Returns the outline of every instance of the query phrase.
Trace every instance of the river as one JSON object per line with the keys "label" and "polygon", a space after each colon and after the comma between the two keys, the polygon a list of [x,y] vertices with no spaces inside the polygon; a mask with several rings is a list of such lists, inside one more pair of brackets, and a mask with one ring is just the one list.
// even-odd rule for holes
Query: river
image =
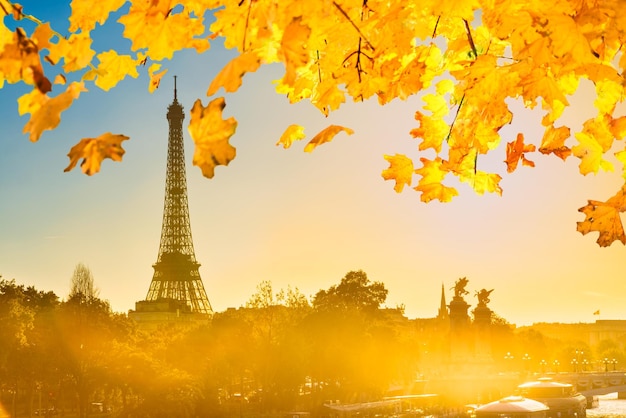
{"label": "river", "polygon": [[605,395],[599,396],[599,407],[590,409],[587,409],[587,417],[604,418],[622,418],[626,417],[626,399],[617,399],[617,392]]}

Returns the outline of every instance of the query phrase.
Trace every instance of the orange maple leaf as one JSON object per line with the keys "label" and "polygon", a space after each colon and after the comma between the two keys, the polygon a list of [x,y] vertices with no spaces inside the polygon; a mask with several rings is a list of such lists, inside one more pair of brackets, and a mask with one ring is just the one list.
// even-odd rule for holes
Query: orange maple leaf
{"label": "orange maple leaf", "polygon": [[516,169],[520,159],[522,160],[522,164],[533,167],[535,166],[534,162],[529,160],[525,157],[524,153],[529,152],[534,152],[536,148],[534,144],[523,144],[524,137],[522,133],[518,133],[515,141],[507,143],[506,152],[507,156],[505,162],[507,165],[507,172],[511,173]]}
{"label": "orange maple leaf", "polygon": [[31,142],[36,142],[40,137],[44,130],[53,130],[60,122],[60,114],[72,104],[73,100],[78,98],[81,92],[87,91],[82,82],[73,82],[67,87],[66,91],[51,99],[46,96],[29,96],[38,103],[34,106],[32,100],[29,104],[25,104],[21,111],[31,113],[30,119],[23,128],[23,133],[29,133]]}
{"label": "orange maple leaf", "polygon": [[241,85],[243,76],[248,72],[253,72],[257,70],[261,63],[260,59],[254,52],[245,52],[231,60],[216,76],[211,83],[207,91],[207,96],[211,96],[222,86],[226,92],[236,92]]}
{"label": "orange maple leaf", "polygon": [[352,135],[355,132],[351,129],[337,125],[331,125],[321,131],[313,138],[308,142],[304,149],[305,152],[311,152],[318,146],[325,143],[332,141],[335,135],[342,131],[346,132],[348,135]]}
{"label": "orange maple leaf", "polygon": [[306,44],[310,36],[311,30],[307,25],[301,23],[302,17],[295,17],[285,29],[281,42],[281,47],[280,51],[286,67],[286,72],[282,82],[288,85],[292,85],[296,78],[296,70],[306,64],[309,60],[309,53],[306,48]]}
{"label": "orange maple leaf", "polygon": [[578,210],[586,215],[585,221],[577,222],[577,230],[584,235],[593,231],[599,231],[599,236],[596,242],[599,246],[604,247],[611,245],[614,241],[618,240],[626,245],[626,237],[620,217],[620,212],[626,211],[626,185],[624,185],[616,194],[605,202],[588,200],[588,204]]}
{"label": "orange maple leaf", "polygon": [[539,150],[542,154],[548,154],[553,153],[563,160],[564,160],[571,155],[571,149],[565,145],[565,141],[570,137],[570,128],[563,126],[556,128],[552,125],[546,128]]}
{"label": "orange maple leaf", "polygon": [[22,81],[28,84],[34,85],[43,93],[51,92],[51,83],[44,75],[39,53],[38,40],[27,37],[23,29],[17,28],[13,33],[6,28],[3,23],[0,23],[0,89],[3,85],[5,80],[11,83],[16,83]]}
{"label": "orange maple leaf", "polygon": [[104,24],[110,14],[118,10],[127,0],[103,0],[95,2],[91,0],[72,0],[70,4],[72,12],[69,19],[70,23],[69,31],[74,32],[80,29],[84,32],[88,32],[95,28],[96,23]]}
{"label": "orange maple leaf", "polygon": [[225,101],[223,97],[218,97],[210,102],[205,108],[200,99],[196,100],[191,111],[191,120],[188,129],[196,146],[193,159],[193,164],[199,167],[205,177],[210,178],[214,177],[214,170],[217,165],[226,165],[236,157],[236,149],[228,142],[231,136],[236,132],[237,122],[232,116],[226,120],[222,120],[222,111],[225,106]]}
{"label": "orange maple leaf", "polygon": [[384,157],[390,164],[389,168],[385,169],[381,174],[384,180],[395,180],[394,190],[398,193],[402,192],[404,185],[411,186],[414,170],[413,161],[404,155],[400,154],[393,155],[395,156],[388,155],[384,155]]}
{"label": "orange maple leaf", "polygon": [[68,154],[71,163],[63,170],[67,172],[74,168],[79,160],[83,159],[80,165],[83,173],[88,175],[92,175],[99,172],[101,163],[105,158],[109,158],[115,161],[121,161],[125,150],[121,147],[121,142],[130,138],[126,136],[107,132],[95,138],[84,138],[77,144],[73,146]]}
{"label": "orange maple leaf", "polygon": [[304,129],[301,125],[292,124],[284,131],[276,145],[281,145],[282,143],[284,150],[290,147],[294,141],[303,139],[305,138]]}

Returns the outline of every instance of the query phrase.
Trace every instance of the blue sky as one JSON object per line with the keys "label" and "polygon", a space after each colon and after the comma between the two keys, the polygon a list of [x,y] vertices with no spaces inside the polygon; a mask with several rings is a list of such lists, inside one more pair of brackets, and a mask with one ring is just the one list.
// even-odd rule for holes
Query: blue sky
{"label": "blue sky", "polygon": [[[363,269],[371,280],[383,281],[389,290],[388,307],[405,304],[408,317],[436,316],[442,283],[449,290],[459,277],[468,276],[469,303],[475,305],[474,291],[493,288],[490,307],[501,316],[518,325],[538,321],[588,322],[599,318],[591,314],[599,308],[602,319],[626,318],[626,284],[623,279],[624,248],[621,244],[599,249],[592,234],[584,237],[576,231],[576,222],[585,219],[577,210],[589,199],[606,200],[623,182],[617,173],[583,177],[578,174],[577,160],[531,155],[538,168],[523,167],[506,176],[504,148],[484,159],[485,167],[502,173],[503,196],[477,196],[463,184],[458,187],[461,196],[447,204],[419,202],[419,195],[409,190],[397,195],[379,173],[388,166],[382,155],[404,153],[417,158],[417,143],[408,132],[417,125],[412,115],[423,104],[419,96],[382,107],[375,102],[348,104],[326,118],[307,102],[289,106],[287,98],[274,93],[272,80],[282,77],[283,68],[274,66],[246,75],[240,92],[226,95],[225,117],[234,116],[240,124],[231,142],[237,149],[237,158],[227,167],[217,167],[215,179],[204,179],[199,169],[190,165],[194,147],[185,129],[189,203],[194,243],[201,274],[212,305],[218,311],[244,304],[262,280],[271,280],[276,290],[291,285],[309,296],[336,283],[350,270]],[[0,142],[0,275],[66,297],[74,266],[81,261],[90,268],[102,295],[116,311],[127,311],[146,296],[158,250],[163,206],[167,144],[167,106],[173,98],[173,75],[178,75],[178,96],[188,114],[197,97],[207,104],[206,88],[232,55],[214,42],[210,51],[202,56],[187,50],[162,65],[169,70],[157,92],[148,94],[147,67],[138,79],[126,79],[108,93],[92,85],[62,117],[61,125],[32,144],[21,131],[28,118],[18,116],[16,99],[31,89],[24,85],[6,85],[0,92],[1,137]],[[123,162],[104,161],[101,172],[89,178],[78,169],[64,174],[69,149],[83,137],[96,136],[108,131],[129,136]],[[341,134],[309,155],[302,152],[303,143],[286,150],[274,144],[291,123],[303,124],[308,138],[332,123],[355,129],[354,136]],[[65,34],[70,6],[62,2],[43,2],[23,1],[26,13],[33,13]],[[529,111],[518,106],[514,122],[502,131],[510,142],[519,131],[536,144],[541,139],[540,110]],[[590,87],[585,85],[563,117],[575,128],[596,112],[587,96]],[[94,48],[120,47],[121,25],[96,29]]]}

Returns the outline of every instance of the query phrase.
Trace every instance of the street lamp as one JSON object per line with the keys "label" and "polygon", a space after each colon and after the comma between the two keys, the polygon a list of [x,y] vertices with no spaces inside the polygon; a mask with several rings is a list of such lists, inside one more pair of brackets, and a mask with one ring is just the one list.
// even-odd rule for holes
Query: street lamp
{"label": "street lamp", "polygon": [[611,362],[613,366],[613,371],[616,371],[616,367],[617,361],[614,357],[611,361]]}
{"label": "street lamp", "polygon": [[609,362],[608,358],[604,358],[603,362],[605,366],[605,372],[608,372],[608,366]]}
{"label": "street lamp", "polygon": [[573,370],[575,373],[578,372],[578,362],[576,358],[575,358],[571,360],[571,363],[573,367]]}
{"label": "street lamp", "polygon": [[554,360],[553,362],[555,373],[559,374],[559,368],[560,362],[558,360]]}
{"label": "street lamp", "polygon": [[512,364],[514,357],[514,356],[509,352],[508,351],[504,357],[506,363],[507,369],[507,371],[511,371],[512,369]]}
{"label": "street lamp", "polygon": [[587,371],[587,367],[589,363],[588,363],[587,359],[583,359],[582,363],[583,371]]}
{"label": "street lamp", "polygon": [[544,359],[543,358],[540,362],[540,363],[542,374],[545,374],[547,363],[548,362]]}

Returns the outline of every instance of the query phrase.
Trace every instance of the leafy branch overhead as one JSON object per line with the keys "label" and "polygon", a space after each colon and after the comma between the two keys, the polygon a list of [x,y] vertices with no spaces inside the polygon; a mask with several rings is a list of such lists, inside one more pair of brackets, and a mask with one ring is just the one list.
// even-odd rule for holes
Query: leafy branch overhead
{"label": "leafy branch overhead", "polygon": [[[246,74],[271,63],[282,63],[286,71],[275,87],[293,103],[308,99],[325,117],[348,100],[361,101],[376,98],[381,105],[422,93],[423,106],[415,112],[414,127],[409,134],[417,140],[414,155],[385,156],[390,165],[382,174],[384,179],[394,181],[397,193],[410,186],[426,201],[449,201],[459,193],[449,180],[455,178],[480,193],[501,193],[501,174],[484,171],[483,156],[504,146],[506,159],[502,167],[511,173],[521,165],[534,167],[537,153],[578,159],[581,175],[613,170],[615,159],[624,171],[626,116],[618,114],[626,93],[624,41],[626,37],[626,10],[620,2],[559,0],[555,2],[460,0],[438,0],[391,2],[379,0],[328,0],[312,1],[282,0],[161,0],[152,2],[117,0],[72,0],[68,29],[62,34],[9,0],[0,1],[0,70],[0,84],[23,82],[34,89],[19,99],[19,114],[31,114],[24,130],[36,142],[44,130],[56,128],[64,111],[91,85],[108,91],[127,76],[136,77],[147,73],[149,91],[156,89],[167,68],[160,68],[179,51],[188,48],[207,54],[214,39],[221,38],[225,47],[239,52],[212,80],[207,80],[207,95],[238,91]],[[234,118],[221,120],[224,98],[213,98],[206,109],[199,100],[194,106],[189,129],[197,148],[193,159],[207,177],[213,177],[215,166],[227,164],[236,154],[228,141],[237,127]],[[587,217],[577,228],[581,232],[599,231],[601,247],[618,240],[626,242],[619,216],[625,209],[622,189],[605,203],[592,201],[581,210]],[[121,134],[113,147],[86,146],[101,144],[103,136],[84,140],[70,151],[71,167],[82,157],[86,174],[95,173],[104,158],[122,159]],[[587,115],[578,133],[560,118],[583,78],[595,86],[595,113]],[[531,137],[528,132],[519,132],[513,139],[500,131],[514,120],[510,99],[516,99],[530,109],[540,105],[542,115],[536,124],[544,129],[542,137]],[[130,41],[131,51],[110,50],[97,53],[92,48],[91,32],[115,19],[124,26],[123,36]],[[303,150],[310,152],[342,131],[351,135],[353,129],[332,124],[312,138]],[[287,123],[278,144],[286,148],[305,137],[303,126]],[[52,84],[64,84],[66,79],[74,80],[64,92],[52,95]]]}

